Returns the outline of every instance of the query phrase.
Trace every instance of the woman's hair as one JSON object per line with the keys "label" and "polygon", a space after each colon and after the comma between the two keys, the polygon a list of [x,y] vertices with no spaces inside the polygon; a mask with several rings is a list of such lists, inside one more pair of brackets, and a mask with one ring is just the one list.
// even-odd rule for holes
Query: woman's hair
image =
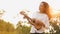
{"label": "woman's hair", "polygon": [[[50,10],[49,4],[46,2],[41,2],[41,4],[40,5],[42,4],[44,6],[43,11],[44,9],[43,13],[47,14],[50,20],[51,17]],[[40,8],[42,6],[38,7]]]}

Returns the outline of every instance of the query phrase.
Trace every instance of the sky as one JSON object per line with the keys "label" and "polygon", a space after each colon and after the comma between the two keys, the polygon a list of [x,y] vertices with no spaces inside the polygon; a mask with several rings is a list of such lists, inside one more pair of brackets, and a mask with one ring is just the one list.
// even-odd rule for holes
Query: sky
{"label": "sky", "polygon": [[[60,0],[0,0],[0,9],[6,10],[5,11],[4,15],[3,13],[2,19],[5,19],[3,20],[8,21],[15,25],[16,25],[19,20],[23,21],[22,16],[18,13],[22,10],[31,11],[38,11],[38,7],[40,3],[40,2],[44,1],[48,3],[53,10],[58,10],[60,9],[60,3],[59,5],[60,1]],[[54,11],[54,12],[55,12],[56,11]]]}

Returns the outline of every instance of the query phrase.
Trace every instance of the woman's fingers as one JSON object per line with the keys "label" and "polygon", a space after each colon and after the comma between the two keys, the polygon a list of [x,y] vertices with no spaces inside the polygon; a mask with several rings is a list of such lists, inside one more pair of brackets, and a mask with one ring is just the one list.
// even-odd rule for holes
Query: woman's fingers
{"label": "woman's fingers", "polygon": [[36,19],[35,22],[36,23],[42,23],[40,21]]}

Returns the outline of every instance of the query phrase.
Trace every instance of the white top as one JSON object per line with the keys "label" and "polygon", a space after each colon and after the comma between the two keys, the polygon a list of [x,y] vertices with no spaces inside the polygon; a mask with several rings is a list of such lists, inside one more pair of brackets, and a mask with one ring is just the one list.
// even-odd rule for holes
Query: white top
{"label": "white top", "polygon": [[[49,28],[49,24],[50,26],[48,16],[45,14],[41,14],[38,12],[32,12],[34,13],[30,13],[30,17],[33,18],[35,18],[43,22],[47,28]],[[31,33],[43,33],[44,31],[40,29],[41,30],[38,30],[32,25],[30,32]]]}

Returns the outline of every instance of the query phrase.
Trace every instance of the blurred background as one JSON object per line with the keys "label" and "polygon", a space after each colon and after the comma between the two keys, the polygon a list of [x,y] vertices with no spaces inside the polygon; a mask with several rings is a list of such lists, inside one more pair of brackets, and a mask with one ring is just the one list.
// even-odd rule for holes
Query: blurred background
{"label": "blurred background", "polygon": [[[35,12],[40,10],[38,10],[39,4],[40,4],[40,2],[44,1],[47,2],[50,5],[51,16],[53,17],[50,19],[50,30],[45,32],[45,34],[60,34],[60,4],[59,3],[60,3],[60,0],[0,0],[0,34],[29,34],[31,28],[31,25],[28,23],[28,21],[22,18],[23,16],[18,13],[22,10],[26,11],[28,15],[29,12]],[[30,11],[28,12],[28,11]]]}

